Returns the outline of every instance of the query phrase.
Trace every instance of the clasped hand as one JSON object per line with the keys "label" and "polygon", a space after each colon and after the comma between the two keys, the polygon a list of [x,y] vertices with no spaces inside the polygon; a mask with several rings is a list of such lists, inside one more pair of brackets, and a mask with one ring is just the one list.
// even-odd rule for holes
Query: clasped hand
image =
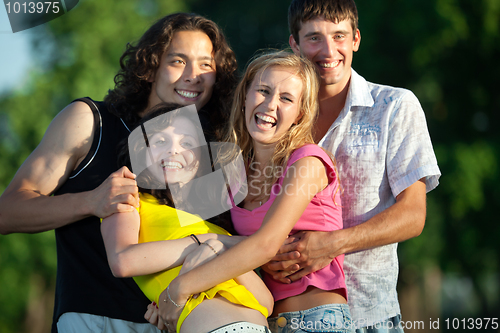
{"label": "clasped hand", "polygon": [[268,263],[262,266],[262,269],[269,274],[276,280],[286,283],[290,283],[298,280],[308,274],[319,270],[329,265],[332,259],[342,253],[334,254],[335,246],[331,244],[332,236],[330,232],[308,231],[301,231],[287,238],[276,256]]}

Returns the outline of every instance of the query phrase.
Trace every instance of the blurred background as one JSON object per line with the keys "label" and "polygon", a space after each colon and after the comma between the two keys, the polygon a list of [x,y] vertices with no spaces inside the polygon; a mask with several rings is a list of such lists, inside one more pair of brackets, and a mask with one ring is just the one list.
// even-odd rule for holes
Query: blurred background
{"label": "blurred background", "polygon": [[[462,319],[500,317],[500,221],[497,210],[500,205],[500,136],[495,128],[500,119],[500,0],[357,0],[362,40],[360,49],[354,57],[353,68],[369,81],[412,89],[423,105],[442,176],[438,188],[428,194],[428,218],[422,235],[399,245],[400,262],[399,295],[404,321],[416,322],[409,332],[470,331]],[[220,25],[237,55],[241,71],[251,56],[260,48],[283,48],[288,42],[287,14],[289,0],[255,0],[250,2],[193,0],[114,0],[100,1],[83,0],[70,12],[44,25],[16,34],[0,32],[0,194],[4,190],[21,164],[40,141],[51,119],[72,100],[86,95],[100,101],[113,85],[113,78],[119,67],[119,59],[127,42],[135,42],[155,20],[167,14],[179,11],[192,11],[206,16]],[[54,295],[56,262],[54,235],[53,231],[34,235],[16,234],[0,237],[0,332],[49,332]]]}

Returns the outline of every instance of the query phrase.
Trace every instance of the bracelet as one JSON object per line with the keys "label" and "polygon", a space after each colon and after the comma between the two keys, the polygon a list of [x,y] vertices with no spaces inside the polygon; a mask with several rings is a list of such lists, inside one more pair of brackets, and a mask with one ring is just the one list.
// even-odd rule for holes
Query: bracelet
{"label": "bracelet", "polygon": [[[177,304],[171,297],[169,293],[169,287],[168,285],[166,290],[168,298],[177,308],[183,307],[186,303],[182,305]],[[164,298],[164,302],[167,302],[166,298],[165,300]],[[188,299],[189,301],[189,298]]]}
{"label": "bracelet", "polygon": [[189,236],[197,243],[199,244],[197,245],[201,245],[201,243],[197,237],[196,235],[192,234]]}
{"label": "bracelet", "polygon": [[209,244],[205,242],[201,243],[205,245],[207,245],[210,249],[211,247],[211,250],[217,255],[215,256],[219,256],[219,253]]}

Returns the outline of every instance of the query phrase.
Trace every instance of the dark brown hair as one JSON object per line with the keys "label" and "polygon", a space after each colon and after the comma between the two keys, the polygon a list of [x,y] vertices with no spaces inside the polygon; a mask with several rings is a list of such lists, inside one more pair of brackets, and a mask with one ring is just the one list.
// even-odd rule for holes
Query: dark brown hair
{"label": "dark brown hair", "polygon": [[[151,172],[148,168],[140,172],[133,170],[130,155],[134,154],[136,159],[145,161],[148,153],[149,141],[154,134],[163,130],[171,125],[177,117],[182,117],[188,119],[197,130],[197,133],[203,133],[203,129],[199,125],[199,117],[195,114],[179,110],[185,106],[173,103],[161,103],[151,108],[150,112],[138,121],[132,130],[132,132],[135,128],[142,127],[148,122],[147,130],[142,129],[143,135],[135,136],[131,134],[131,140],[123,140],[120,144],[118,158],[118,163],[119,167],[126,166],[132,171],[137,173],[137,181],[140,193],[146,193],[151,195],[156,198],[159,204],[188,211],[193,211],[206,209],[213,205],[219,198],[222,191],[221,186],[225,188],[225,184],[214,184],[211,192],[197,193],[195,188],[190,191],[188,199],[183,201],[178,196],[174,205],[172,190],[178,185],[172,184],[167,184],[163,181],[158,180]],[[229,211],[207,219],[207,220],[223,228],[231,233],[235,233],[231,223]],[[212,171],[210,159],[207,155],[200,159],[199,172],[203,175]],[[193,207],[191,202],[196,202],[199,206]],[[169,113],[169,117],[161,117],[159,116]]]}
{"label": "dark brown hair", "polygon": [[349,19],[354,33],[358,28],[358,13],[354,0],[293,0],[289,7],[288,14],[288,22],[290,32],[298,45],[299,43],[299,32],[303,22],[320,17],[333,22],[337,23]]}
{"label": "dark brown hair", "polygon": [[211,98],[205,107],[209,112],[212,125],[216,127],[222,126],[227,120],[232,97],[232,92],[237,82],[236,75],[237,63],[234,53],[229,46],[220,28],[214,22],[196,14],[186,13],[177,13],[166,16],[158,21],[147,30],[136,45],[128,43],[125,51],[120,59],[120,70],[114,79],[115,88],[109,91],[104,100],[112,113],[134,124],[139,118],[139,114],[146,109],[152,85],[148,80],[155,75],[160,63],[163,54],[169,46],[175,31],[201,31],[207,34],[212,43],[216,69],[216,81]]}

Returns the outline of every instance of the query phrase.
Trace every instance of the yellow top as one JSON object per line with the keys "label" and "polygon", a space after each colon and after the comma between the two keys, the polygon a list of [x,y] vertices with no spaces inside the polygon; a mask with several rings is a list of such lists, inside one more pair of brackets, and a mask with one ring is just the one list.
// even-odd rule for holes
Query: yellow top
{"label": "yellow top", "polygon": [[[224,229],[206,221],[200,221],[199,217],[173,208],[165,205],[160,205],[154,197],[148,194],[140,194],[140,206],[139,210],[140,220],[139,243],[166,240],[178,239],[187,237],[191,234],[201,234],[212,233],[230,235]],[[233,303],[242,305],[260,311],[267,319],[268,313],[266,308],[258,303],[257,299],[242,285],[238,284],[233,278],[216,286],[202,293],[195,299],[191,298],[186,304],[180,316],[177,326],[177,332],[179,332],[183,321],[195,307],[201,303],[205,298],[211,299],[218,294]],[[151,300],[159,304],[159,296],[179,273],[181,266],[172,269],[149,275],[134,277],[135,281],[146,296]],[[179,222],[178,214],[182,215],[183,227]],[[185,222],[191,218],[193,221],[192,225]]]}

